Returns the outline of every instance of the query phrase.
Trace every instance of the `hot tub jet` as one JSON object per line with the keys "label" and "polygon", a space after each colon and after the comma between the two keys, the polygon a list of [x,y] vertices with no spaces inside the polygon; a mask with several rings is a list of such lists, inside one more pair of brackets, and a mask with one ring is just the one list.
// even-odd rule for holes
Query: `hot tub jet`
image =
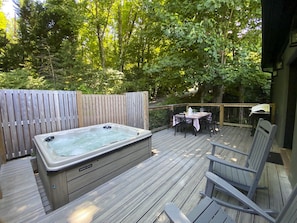
{"label": "hot tub jet", "polygon": [[53,140],[54,138],[54,136],[49,136],[45,138],[44,141],[49,142]]}

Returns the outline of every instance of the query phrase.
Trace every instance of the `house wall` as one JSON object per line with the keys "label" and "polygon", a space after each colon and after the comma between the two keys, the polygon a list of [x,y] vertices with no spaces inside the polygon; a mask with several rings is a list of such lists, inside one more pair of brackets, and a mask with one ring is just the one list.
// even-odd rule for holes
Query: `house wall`
{"label": "house wall", "polygon": [[278,71],[276,76],[273,77],[272,86],[272,102],[276,104],[275,119],[275,121],[278,127],[276,136],[276,140],[279,146],[283,147],[284,143],[285,125],[286,115],[287,101],[283,98],[287,98],[288,92],[288,68],[287,66],[283,69]]}
{"label": "house wall", "polygon": [[[277,143],[279,147],[284,147],[284,143],[286,127],[287,111],[288,106],[287,101],[289,89],[288,90],[289,84],[290,65],[297,60],[297,47],[289,47],[288,45],[281,56],[283,63],[283,68],[280,70],[278,70],[276,76],[273,76],[272,89],[272,102],[276,104],[276,123],[278,127],[276,138]],[[297,170],[296,172],[297,166],[297,111],[295,117],[295,125],[294,129],[293,138],[292,148],[288,149],[292,149],[291,166],[289,176],[292,185],[295,185],[297,181]],[[295,93],[297,94],[297,89],[295,89]]]}
{"label": "house wall", "polygon": [[[290,168],[289,178],[291,182],[292,185],[295,185],[297,182],[297,170],[296,172],[297,164],[297,117],[295,117],[295,127],[293,139],[293,143],[292,154]],[[296,108],[297,110],[297,105]]]}

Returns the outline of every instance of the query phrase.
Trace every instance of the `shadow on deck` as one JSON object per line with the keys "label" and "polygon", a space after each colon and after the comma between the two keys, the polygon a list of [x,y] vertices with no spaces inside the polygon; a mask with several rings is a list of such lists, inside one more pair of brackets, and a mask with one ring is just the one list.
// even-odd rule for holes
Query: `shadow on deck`
{"label": "shadow on deck", "polygon": [[[188,213],[201,199],[199,192],[204,191],[206,182],[204,174],[208,167],[209,162],[204,156],[210,153],[211,149],[209,142],[211,140],[226,144],[235,148],[247,151],[252,140],[249,129],[233,127],[224,127],[219,133],[210,138],[207,133],[201,133],[196,136],[189,134],[184,139],[184,134],[178,133],[175,137],[173,129],[167,129],[153,134],[152,142],[155,155],[143,162],[79,198],[64,206],[38,219],[38,222],[141,222],[168,222],[169,220],[163,212],[164,206],[167,202],[174,202],[184,213]],[[257,191],[256,201],[261,207],[281,210],[291,191],[291,188],[284,165],[271,164],[267,162],[261,180],[261,184],[269,189]],[[238,222],[266,222],[260,217],[248,214],[240,213],[230,209],[225,210]],[[220,156],[238,162],[242,162],[241,157],[232,156],[233,154],[221,151]],[[278,148],[273,148],[274,151],[278,152]]]}

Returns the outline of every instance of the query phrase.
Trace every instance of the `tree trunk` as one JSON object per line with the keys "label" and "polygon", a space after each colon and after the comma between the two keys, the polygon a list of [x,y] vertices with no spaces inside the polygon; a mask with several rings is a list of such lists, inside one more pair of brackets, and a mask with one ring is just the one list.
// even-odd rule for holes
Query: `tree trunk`
{"label": "tree trunk", "polygon": [[122,73],[124,68],[123,65],[123,57],[124,53],[123,46],[123,39],[122,24],[122,20],[121,5],[119,5],[118,8],[118,37],[119,53],[119,69]]}
{"label": "tree trunk", "polygon": [[223,85],[221,85],[218,89],[218,93],[216,98],[215,101],[217,103],[222,103],[223,102],[223,98],[225,90],[225,86]]}
{"label": "tree trunk", "polygon": [[[104,39],[105,28],[104,26],[102,30],[100,23],[97,20],[96,24],[96,33],[98,41],[98,47],[100,58],[102,68],[105,69],[105,55],[103,43]],[[96,0],[95,5],[95,7],[96,19],[99,20],[100,16],[99,15],[99,11],[98,4],[99,4]],[[108,14],[109,16],[109,13]]]}
{"label": "tree trunk", "polygon": [[99,52],[101,64],[102,68],[105,69],[105,55],[103,43],[103,37],[101,36],[104,36],[100,34],[101,32],[100,25],[97,25],[97,36],[99,48]]}

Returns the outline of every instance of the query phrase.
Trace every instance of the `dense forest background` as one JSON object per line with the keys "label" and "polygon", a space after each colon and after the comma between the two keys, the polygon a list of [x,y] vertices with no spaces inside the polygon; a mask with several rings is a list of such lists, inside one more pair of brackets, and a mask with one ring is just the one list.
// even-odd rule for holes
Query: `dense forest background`
{"label": "dense forest background", "polygon": [[95,0],[48,0],[44,1],[28,0],[14,1],[15,17],[8,18],[2,10],[0,14],[0,88],[79,90],[85,93],[95,93],[106,94],[133,91],[148,91],[152,100],[166,98],[168,102],[178,102],[177,98],[201,102],[263,102],[269,100],[270,74],[263,73],[260,68],[261,54],[261,1],[257,0]]}

